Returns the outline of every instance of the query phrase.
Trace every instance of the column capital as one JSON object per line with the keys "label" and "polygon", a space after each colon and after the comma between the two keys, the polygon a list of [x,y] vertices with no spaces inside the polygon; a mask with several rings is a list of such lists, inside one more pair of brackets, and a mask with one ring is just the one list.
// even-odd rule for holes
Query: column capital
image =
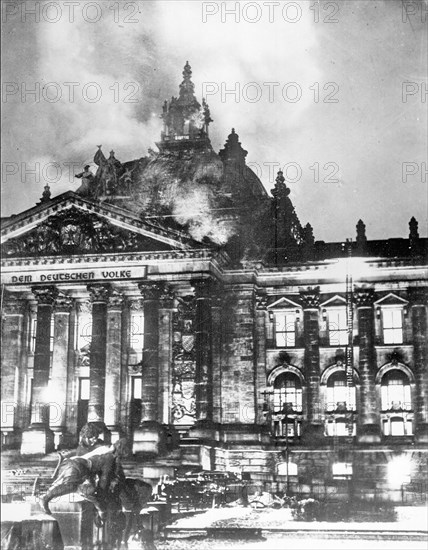
{"label": "column capital", "polygon": [[54,307],[54,312],[57,313],[69,313],[71,310],[73,306],[73,299],[69,296],[65,294],[61,293],[59,293],[56,299]]}
{"label": "column capital", "polygon": [[112,310],[121,310],[125,299],[124,295],[120,292],[114,289],[113,289],[109,295],[108,296],[108,308]]}
{"label": "column capital", "polygon": [[354,300],[357,308],[363,308],[361,307],[369,308],[373,307],[374,299],[374,288],[356,288],[354,292]]}
{"label": "column capital", "polygon": [[53,306],[57,297],[59,293],[58,289],[54,286],[43,286],[39,287],[34,287],[31,289],[39,305],[46,305]]}
{"label": "column capital", "polygon": [[166,283],[162,289],[161,289],[159,294],[160,306],[162,308],[168,309],[172,309],[174,305],[174,299],[175,297],[174,292],[171,286],[167,284]]}
{"label": "column capital", "polygon": [[109,297],[111,292],[111,286],[108,284],[94,284],[92,285],[88,285],[87,288],[89,292],[91,302],[95,303],[96,302],[102,302],[107,303]]}
{"label": "column capital", "polygon": [[408,289],[408,293],[409,297],[410,305],[426,305],[428,302],[428,287],[414,287]]}
{"label": "column capital", "polygon": [[78,313],[82,313],[82,314],[86,313],[87,314],[91,314],[92,312],[92,303],[88,300],[86,301],[77,303],[77,309]]}
{"label": "column capital", "polygon": [[299,291],[303,309],[318,309],[320,302],[320,287],[309,287],[306,289]]}
{"label": "column capital", "polygon": [[4,307],[3,305],[5,315],[24,315],[26,307],[26,302],[12,294],[8,294],[4,301]]}
{"label": "column capital", "polygon": [[145,282],[141,282],[138,286],[144,300],[158,300],[165,292],[166,283],[162,281],[150,282],[146,281]]}

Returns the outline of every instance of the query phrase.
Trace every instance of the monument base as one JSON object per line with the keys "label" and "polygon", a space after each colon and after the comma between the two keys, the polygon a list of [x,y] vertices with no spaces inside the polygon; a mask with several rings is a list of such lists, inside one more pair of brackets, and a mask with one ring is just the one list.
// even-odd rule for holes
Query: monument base
{"label": "monument base", "polygon": [[72,493],[61,497],[50,502],[50,508],[54,517],[58,523],[61,533],[64,546],[64,550],[92,550],[94,541],[94,521],[95,509],[92,503],[83,500],[79,495]]}

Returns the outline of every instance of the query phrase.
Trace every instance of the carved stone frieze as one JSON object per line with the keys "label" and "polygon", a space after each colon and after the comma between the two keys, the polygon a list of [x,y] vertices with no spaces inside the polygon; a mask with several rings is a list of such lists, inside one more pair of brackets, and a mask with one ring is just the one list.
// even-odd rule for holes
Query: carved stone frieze
{"label": "carved stone frieze", "polygon": [[195,330],[196,300],[194,296],[177,297],[177,308],[173,315],[173,353],[172,376],[172,407],[171,412],[174,424],[189,424],[194,422],[196,417],[196,407],[195,384],[196,369]]}
{"label": "carved stone frieze", "polygon": [[2,257],[61,255],[63,254],[72,255],[96,253],[122,252],[171,250],[169,246],[156,240],[119,228],[93,213],[85,212],[72,206],[67,210],[51,216],[35,228],[22,236],[8,240],[2,247]]}

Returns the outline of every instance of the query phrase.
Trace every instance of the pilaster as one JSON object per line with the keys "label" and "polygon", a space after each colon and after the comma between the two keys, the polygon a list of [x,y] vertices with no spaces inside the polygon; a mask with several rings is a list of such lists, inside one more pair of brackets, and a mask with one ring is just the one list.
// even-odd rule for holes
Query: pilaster
{"label": "pilaster", "polygon": [[312,445],[323,440],[323,429],[321,417],[320,388],[320,363],[319,340],[319,312],[320,294],[319,287],[305,289],[300,291],[300,298],[302,303],[303,311],[304,340],[305,354],[304,358],[305,374],[307,382],[307,422],[303,429],[303,438],[308,444]]}
{"label": "pilaster", "polygon": [[354,291],[354,296],[357,312],[359,343],[359,369],[361,384],[361,411],[359,416],[358,441],[362,443],[375,443],[380,442],[380,417],[376,402],[376,390],[375,386],[376,364],[376,360],[374,342],[374,312],[373,308],[374,294],[374,290],[369,288],[365,289],[361,288]]}

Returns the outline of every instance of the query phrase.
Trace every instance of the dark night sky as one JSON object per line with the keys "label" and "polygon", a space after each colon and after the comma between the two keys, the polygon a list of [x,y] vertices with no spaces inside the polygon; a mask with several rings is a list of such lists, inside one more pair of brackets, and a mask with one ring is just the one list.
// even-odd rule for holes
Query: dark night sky
{"label": "dark night sky", "polygon": [[[420,88],[427,85],[427,33],[425,0],[413,3],[407,21],[400,1],[343,1],[335,14],[335,2],[292,2],[286,13],[295,24],[285,20],[282,9],[291,2],[279,2],[272,15],[264,2],[241,2],[240,22],[233,15],[221,20],[225,2],[209,2],[208,10],[219,11],[203,20],[203,2],[170,0],[154,2],[93,2],[100,10],[98,22],[85,21],[84,15],[94,19],[98,14],[82,0],[75,9],[74,22],[69,21],[69,8],[62,2],[53,2],[61,11],[42,13],[39,23],[29,14],[23,23],[21,11],[11,14],[13,2],[3,2],[3,92],[7,83],[17,83],[18,92],[3,97],[3,135],[2,214],[9,215],[33,206],[42,194],[44,166],[50,179],[60,179],[51,185],[53,195],[79,187],[79,180],[72,180],[65,162],[77,163],[74,172],[92,159],[99,143],[106,153],[114,148],[118,160],[125,161],[144,156],[159,138],[161,122],[158,116],[164,99],[177,94],[183,65],[189,59],[199,100],[208,82],[212,93],[207,97],[212,113],[211,137],[215,150],[220,149],[233,126],[249,153],[247,159],[268,190],[273,187],[272,171],[291,162],[287,176],[294,180],[298,164],[302,177],[289,184],[300,222],[313,224],[316,239],[337,240],[355,236],[355,225],[360,217],[367,225],[367,238],[405,237],[408,233],[408,221],[413,214],[418,220],[421,235],[427,235],[427,175],[421,175],[427,152],[427,100],[423,101]],[[60,89],[63,97],[55,103],[45,99],[40,91],[37,103],[30,95],[22,102],[22,87],[32,88],[55,82],[45,93],[51,100]],[[95,81],[103,93],[99,102],[90,102],[83,97],[84,86]],[[302,91],[300,101],[285,101],[282,91],[291,81],[297,85],[286,88],[292,100],[296,89]],[[30,169],[40,162],[40,181],[22,171],[22,162]],[[133,81],[141,87],[133,104],[123,100],[133,89]],[[415,92],[403,103],[402,84],[407,81]],[[75,100],[70,102],[68,82],[75,82]],[[415,173],[402,180],[403,162]],[[335,89],[335,104],[322,101]],[[62,172],[58,175],[49,163],[59,163]],[[238,96],[223,93],[237,86]],[[318,102],[314,100],[317,87],[320,92]],[[28,10],[35,2],[25,2]]]}

